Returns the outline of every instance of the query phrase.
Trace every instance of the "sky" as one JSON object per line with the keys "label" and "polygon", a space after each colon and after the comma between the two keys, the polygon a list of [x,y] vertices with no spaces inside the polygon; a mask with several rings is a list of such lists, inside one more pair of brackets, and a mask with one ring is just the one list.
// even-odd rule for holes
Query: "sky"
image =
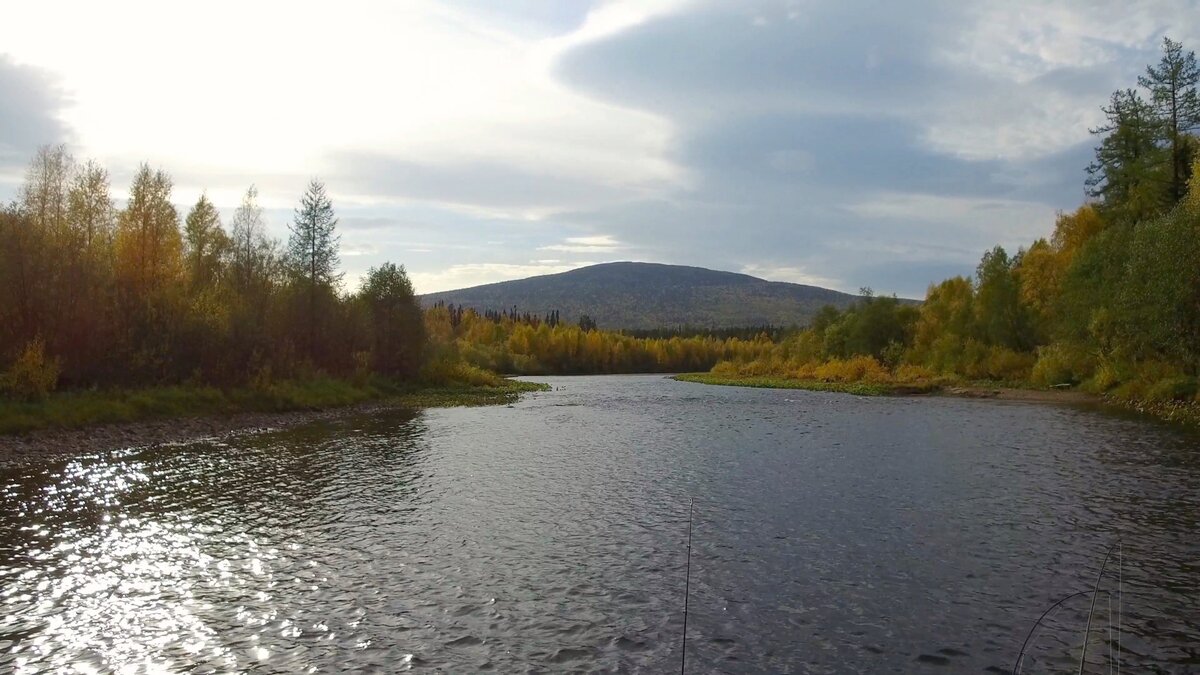
{"label": "sky", "polygon": [[232,2],[0,1],[0,199],[15,196],[37,146],[64,142],[78,159],[94,158],[109,168],[119,203],[139,162],[163,168],[175,179],[174,199],[183,211],[204,191],[229,216],[250,184],[257,185],[273,236],[285,239],[293,208],[311,177],[325,180],[340,218],[342,260],[351,289],[368,268],[388,260],[406,266],[419,293],[565,271],[597,262],[632,260],[694,265],[854,292],[867,285],[879,293],[922,298],[929,283],[972,271],[983,251],[998,243],[1012,250],[1052,231],[1056,211],[1078,207],[1103,103],[1157,58],[1165,34],[1193,49],[1200,47],[1200,0],[1007,0],[1003,2],[807,0],[457,0]]}

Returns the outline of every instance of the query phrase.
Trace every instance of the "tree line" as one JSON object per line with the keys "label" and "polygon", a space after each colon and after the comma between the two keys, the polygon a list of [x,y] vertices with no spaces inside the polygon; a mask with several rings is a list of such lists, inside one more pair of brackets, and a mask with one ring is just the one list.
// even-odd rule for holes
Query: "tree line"
{"label": "tree line", "polygon": [[189,383],[234,386],[319,374],[403,378],[449,372],[492,383],[483,371],[526,374],[563,373],[674,372],[718,368],[731,373],[812,377],[822,364],[856,362],[853,372],[957,377],[1074,385],[1135,398],[1194,398],[1200,361],[1200,212],[1199,70],[1193,53],[1167,38],[1161,59],[1131,87],[1111,95],[1093,162],[1087,167],[1090,202],[1058,217],[1053,234],[1011,254],[999,245],[984,254],[973,277],[955,277],[932,285],[920,307],[865,292],[847,311],[826,307],[803,331],[711,332],[699,335],[603,332],[587,317],[566,325],[555,311],[542,316],[510,310],[483,312],[443,305],[421,312],[404,267],[386,263],[370,270],[357,291],[343,290],[336,213],[323,183],[313,180],[298,201],[285,243],[270,239],[256,189],[250,186],[227,226],[205,194],[182,215],[173,202],[171,176],[143,164],[136,172],[123,208],[113,200],[108,172],[94,161],[77,162],[62,146],[42,148],[32,160],[18,200],[0,210],[0,365],[6,364],[0,389],[16,398],[41,396],[58,382],[70,387],[138,386]]}
{"label": "tree line", "polygon": [[425,328],[430,340],[434,362],[445,364],[464,363],[480,369],[513,374],[589,374],[675,372],[707,370],[723,359],[753,359],[769,352],[774,346],[769,337],[762,335],[755,339],[700,337],[641,338],[616,332],[599,330],[583,316],[577,324],[548,321],[514,312],[480,314],[473,309],[438,305],[427,310]]}
{"label": "tree line", "polygon": [[340,376],[366,372],[408,378],[418,370],[424,346],[423,319],[404,267],[386,263],[370,270],[357,292],[343,291],[336,214],[323,182],[313,180],[298,201],[285,243],[270,238],[256,188],[250,185],[227,226],[205,193],[183,215],[172,201],[173,180],[166,172],[143,163],[134,175],[124,207],[116,206],[106,169],[94,161],[77,162],[63,146],[41,148],[31,162],[17,200],[0,210],[0,363],[11,364],[0,383],[11,396],[36,398],[59,381],[69,387],[144,386],[184,383],[236,385],[322,373]]}
{"label": "tree line", "polygon": [[1059,214],[1052,235],[1010,254],[1000,245],[984,253],[973,277],[955,277],[930,286],[924,302],[917,308],[865,292],[857,304],[843,312],[827,306],[807,329],[782,341],[770,355],[754,360],[732,360],[719,367],[724,373],[812,376],[818,364],[869,358],[880,368],[914,377],[950,376],[1035,383],[1042,386],[1073,385],[1130,399],[1191,400],[1197,396],[1197,376],[1200,372],[1200,160],[1200,96],[1197,91],[1200,74],[1194,53],[1165,38],[1161,62],[1147,68],[1136,87],[1115,92],[1103,110],[1107,122],[1092,132],[1099,138],[1094,160],[1087,168],[1088,202],[1073,212]]}

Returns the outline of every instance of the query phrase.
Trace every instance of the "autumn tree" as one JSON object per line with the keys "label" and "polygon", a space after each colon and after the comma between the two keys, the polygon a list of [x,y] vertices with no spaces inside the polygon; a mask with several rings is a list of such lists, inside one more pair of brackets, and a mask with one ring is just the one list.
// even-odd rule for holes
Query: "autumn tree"
{"label": "autumn tree", "polygon": [[370,350],[372,365],[377,372],[395,376],[410,376],[416,373],[425,341],[424,319],[405,268],[388,262],[369,270],[359,293],[359,301],[365,306],[370,326]]}
{"label": "autumn tree", "polygon": [[111,310],[113,303],[113,250],[116,213],[111,196],[107,170],[91,160],[75,167],[68,188],[67,233],[59,247],[58,281],[61,285],[59,311],[66,321],[49,343],[63,360],[63,377],[67,382],[98,381],[104,377],[103,356],[111,347],[116,329]]}
{"label": "autumn tree", "polygon": [[219,212],[203,192],[186,217],[184,231],[184,257],[190,286],[193,292],[199,292],[213,287],[219,279],[223,262],[230,248],[231,243],[221,226]]}
{"label": "autumn tree", "polygon": [[32,226],[53,238],[65,236],[68,226],[70,180],[74,170],[74,160],[63,145],[41,147],[29,166],[25,183],[21,190],[21,206]]}
{"label": "autumn tree", "polygon": [[914,326],[910,361],[929,366],[938,372],[955,373],[962,365],[966,342],[975,336],[975,290],[972,281],[959,275],[930,286]]}
{"label": "autumn tree", "polygon": [[113,242],[116,213],[110,193],[109,176],[107,170],[94,161],[90,160],[77,168],[71,180],[68,195],[68,219],[79,247],[98,262],[107,261],[108,255],[107,249]]}
{"label": "autumn tree", "polygon": [[252,184],[247,190],[232,219],[230,237],[230,272],[235,289],[244,296],[261,287],[268,281],[273,261],[274,243],[267,237],[262,207],[258,204],[258,190]]}
{"label": "autumn tree", "polygon": [[134,178],[128,204],[120,216],[117,237],[117,274],[126,291],[135,297],[144,298],[164,288],[170,283],[178,280],[182,271],[181,257],[182,245],[178,214],[171,201],[172,181],[162,170],[152,171],[147,164],[142,164]]}
{"label": "autumn tree", "polygon": [[1033,347],[1029,334],[1025,307],[1021,304],[1019,284],[1014,272],[1018,261],[1010,258],[1002,246],[997,246],[984,254],[978,266],[975,304],[976,318],[980,336],[989,344],[1016,350]]}

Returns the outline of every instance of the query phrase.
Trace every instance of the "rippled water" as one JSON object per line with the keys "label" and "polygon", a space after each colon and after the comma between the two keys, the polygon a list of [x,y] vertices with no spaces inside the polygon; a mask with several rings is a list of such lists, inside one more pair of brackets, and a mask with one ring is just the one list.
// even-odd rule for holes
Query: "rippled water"
{"label": "rippled water", "polygon": [[[678,671],[689,499],[696,498],[687,658],[690,672],[1008,672],[1035,617],[1064,593],[1092,588],[1106,548],[1121,539],[1098,598],[1089,655],[1094,672],[1106,672],[1111,648],[1114,660],[1119,596],[1121,663],[1130,672],[1200,672],[1200,455],[1196,438],[1160,425],[1072,408],[947,399],[868,399],[832,394],[710,387],[645,376],[549,379],[557,390],[531,396],[515,406],[385,414],[210,441],[29,464],[0,472],[0,671],[229,670],[324,672],[346,669],[535,672],[568,670],[664,672]],[[1066,603],[1037,638],[1024,672],[1048,672],[1077,663],[1089,598]]]}

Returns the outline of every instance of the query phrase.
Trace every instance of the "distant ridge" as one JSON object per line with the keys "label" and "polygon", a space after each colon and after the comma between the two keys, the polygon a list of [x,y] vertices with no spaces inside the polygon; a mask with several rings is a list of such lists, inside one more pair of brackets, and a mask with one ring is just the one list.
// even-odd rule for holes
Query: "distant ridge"
{"label": "distant ridge", "polygon": [[804,325],[824,304],[844,308],[856,300],[856,296],[815,286],[765,280],[748,275],[688,266],[633,262],[616,262],[589,266],[561,273],[489,284],[419,296],[424,307],[441,301],[482,311],[512,309],[539,315],[558,309],[563,322],[575,322],[586,313],[603,329],[653,329],[687,325],[706,328],[727,328],[767,324],[779,326]]}

